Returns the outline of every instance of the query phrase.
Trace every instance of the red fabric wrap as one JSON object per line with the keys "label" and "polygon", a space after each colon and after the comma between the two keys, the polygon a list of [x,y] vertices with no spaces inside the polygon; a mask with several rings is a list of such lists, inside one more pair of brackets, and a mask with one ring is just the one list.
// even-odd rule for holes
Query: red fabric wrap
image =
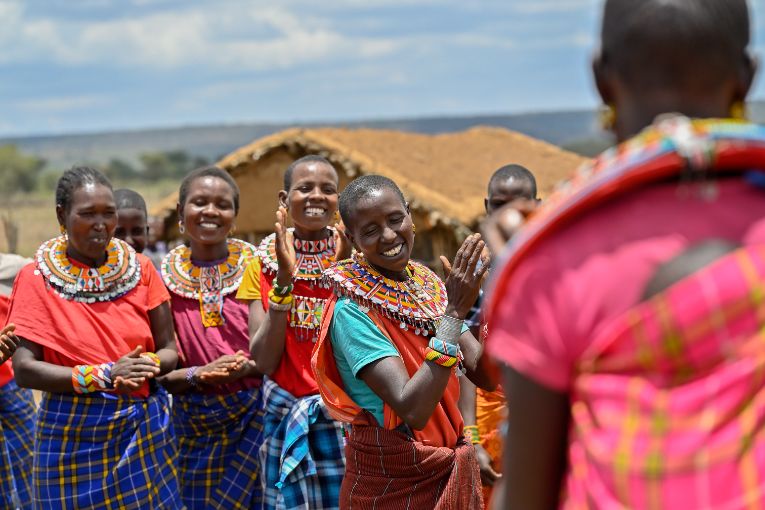
{"label": "red fabric wrap", "polygon": [[[387,430],[380,427],[354,424],[346,445],[346,473],[341,487],[340,509],[361,508],[383,508],[387,510],[407,509],[462,510],[484,509],[480,475],[475,455],[475,449],[461,438],[455,448],[427,446],[395,430]],[[370,421],[374,421],[369,413],[365,412]]]}

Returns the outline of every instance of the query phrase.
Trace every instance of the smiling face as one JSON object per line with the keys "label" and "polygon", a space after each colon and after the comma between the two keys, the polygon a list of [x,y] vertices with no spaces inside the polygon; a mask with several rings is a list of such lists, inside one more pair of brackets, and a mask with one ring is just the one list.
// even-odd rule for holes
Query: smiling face
{"label": "smiling face", "polygon": [[102,265],[106,257],[106,249],[113,236],[117,222],[116,207],[112,191],[109,187],[101,184],[87,183],[73,191],[68,209],[57,205],[57,214],[60,224],[66,228],[68,238],[67,249],[68,256],[73,259],[92,267]]}
{"label": "smiling face", "polygon": [[385,276],[394,279],[401,279],[409,261],[413,246],[414,236],[412,219],[407,206],[393,189],[383,188],[371,192],[355,205],[351,218],[351,226],[347,225],[350,236],[358,250],[362,253],[369,263]]}
{"label": "smiling face", "polygon": [[146,247],[148,240],[148,225],[146,215],[142,210],[131,208],[122,208],[117,211],[118,220],[114,236],[126,242],[134,248],[136,252],[142,253]]}
{"label": "smiling face", "polygon": [[180,214],[188,236],[191,240],[193,253],[195,245],[210,246],[227,245],[227,237],[233,226],[236,216],[234,200],[234,192],[228,183],[219,177],[209,176],[201,176],[190,183],[185,203],[180,205]]}
{"label": "smiling face", "polygon": [[334,169],[325,163],[317,162],[309,162],[298,165],[293,172],[290,190],[280,192],[280,203],[287,208],[298,235],[305,233],[321,231],[331,223],[338,206],[338,176]]}

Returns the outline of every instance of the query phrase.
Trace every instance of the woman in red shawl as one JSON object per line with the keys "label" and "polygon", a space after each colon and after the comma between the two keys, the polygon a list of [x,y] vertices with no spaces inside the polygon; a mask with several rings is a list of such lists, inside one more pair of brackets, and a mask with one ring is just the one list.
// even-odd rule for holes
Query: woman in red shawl
{"label": "woman in red shawl", "polygon": [[21,342],[14,356],[14,370],[18,385],[42,391],[34,448],[33,481],[35,508],[181,508],[167,393],[153,379],[173,369],[177,361],[168,293],[148,258],[136,253],[128,244],[112,237],[118,220],[111,185],[99,171],[79,166],[62,174],[56,190],[56,213],[63,235],[43,243],[36,254],[35,262],[22,269],[15,282],[8,319]]}

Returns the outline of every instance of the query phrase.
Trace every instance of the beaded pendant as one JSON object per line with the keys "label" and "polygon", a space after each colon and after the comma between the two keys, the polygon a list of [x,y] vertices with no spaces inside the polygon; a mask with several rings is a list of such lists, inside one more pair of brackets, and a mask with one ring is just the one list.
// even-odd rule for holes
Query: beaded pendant
{"label": "beaded pendant", "polygon": [[[331,233],[329,237],[316,241],[298,239],[293,237],[296,257],[296,263],[294,279],[307,281],[314,285],[324,286],[322,279],[323,271],[329,267],[335,260],[336,247],[335,245],[334,228],[328,227]],[[275,275],[278,270],[278,262],[276,254],[276,237],[274,233],[263,239],[258,249],[258,254],[261,260],[263,271]],[[289,231],[294,233],[294,229],[289,229]]]}
{"label": "beaded pendant", "polygon": [[[293,237],[296,257],[296,264],[294,277],[295,283],[293,304],[289,314],[288,323],[295,333],[295,337],[298,342],[317,341],[325,299],[316,297],[301,296],[301,290],[304,286],[328,288],[328,284],[322,279],[323,271],[335,262],[336,247],[335,242],[335,230],[329,226],[330,236],[324,239],[314,241],[297,239]],[[258,250],[264,273],[274,277],[278,271],[278,263],[276,255],[275,234],[271,234],[263,240]],[[290,229],[293,234],[295,229]]]}
{"label": "beaded pendant", "polygon": [[428,336],[435,334],[436,323],[445,313],[447,302],[446,286],[433,271],[418,262],[410,261],[407,267],[408,278],[404,281],[395,281],[383,276],[371,266],[361,254],[355,253],[353,258],[340,262],[325,271],[325,277],[338,295],[349,297],[360,306],[363,312],[373,309],[382,315],[399,323],[399,327],[406,330],[412,328],[417,335]]}
{"label": "beaded pendant", "polygon": [[161,264],[162,279],[170,291],[182,297],[199,300],[202,322],[205,327],[214,327],[223,325],[225,321],[223,314],[223,297],[234,292],[238,289],[247,266],[256,255],[256,248],[247,242],[236,239],[228,239],[229,254],[226,260],[209,263],[194,262],[191,258],[191,249],[184,245],[175,248],[166,255]]}
{"label": "beaded pendant", "polygon": [[90,303],[111,301],[124,295],[137,285],[141,277],[141,269],[134,250],[126,243],[116,238],[112,239],[106,249],[107,259],[103,265],[95,268],[82,266],[72,262],[66,255],[67,243],[67,236],[60,236],[45,242],[39,247],[35,256],[36,274],[41,274],[49,288],[66,300],[84,303]]}

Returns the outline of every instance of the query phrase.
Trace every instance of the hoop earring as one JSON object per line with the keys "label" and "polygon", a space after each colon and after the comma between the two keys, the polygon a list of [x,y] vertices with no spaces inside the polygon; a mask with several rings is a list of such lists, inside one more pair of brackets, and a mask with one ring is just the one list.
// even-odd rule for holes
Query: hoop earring
{"label": "hoop earring", "polygon": [[232,228],[230,230],[228,235],[230,236],[234,234],[236,231],[236,226],[234,225],[232,225]]}
{"label": "hoop earring", "polygon": [[185,227],[182,221],[178,221],[179,230],[180,234],[185,234]]}
{"label": "hoop earring", "polygon": [[598,114],[599,121],[601,128],[605,131],[611,131],[615,128],[617,116],[615,107],[611,104],[607,104],[600,107]]}
{"label": "hoop earring", "polygon": [[67,231],[65,226],[61,225],[60,225],[59,229],[61,234],[64,235],[66,235]]}
{"label": "hoop earring", "polygon": [[730,110],[730,118],[738,120],[746,120],[747,116],[746,107],[743,101],[736,101],[731,105]]}
{"label": "hoop earring", "polygon": [[416,226],[413,222],[412,226],[412,230],[413,234],[416,234]]}

